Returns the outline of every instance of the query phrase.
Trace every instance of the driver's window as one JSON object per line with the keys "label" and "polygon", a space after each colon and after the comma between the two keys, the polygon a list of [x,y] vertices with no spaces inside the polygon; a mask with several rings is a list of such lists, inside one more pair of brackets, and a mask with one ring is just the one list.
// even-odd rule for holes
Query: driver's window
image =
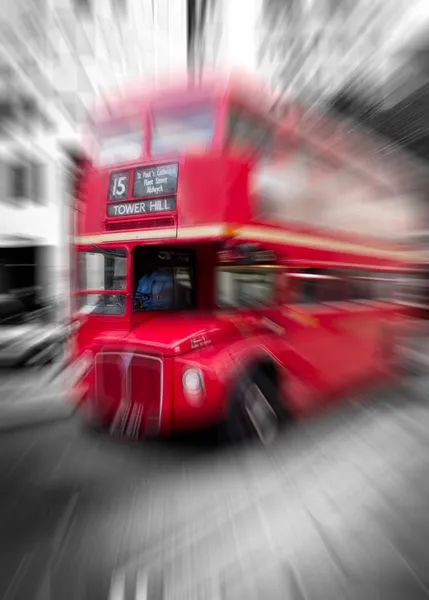
{"label": "driver's window", "polygon": [[142,249],[136,249],[134,261],[134,292],[133,307],[134,311],[163,310],[181,310],[190,309],[195,306],[194,259],[194,253],[187,251],[146,251]]}

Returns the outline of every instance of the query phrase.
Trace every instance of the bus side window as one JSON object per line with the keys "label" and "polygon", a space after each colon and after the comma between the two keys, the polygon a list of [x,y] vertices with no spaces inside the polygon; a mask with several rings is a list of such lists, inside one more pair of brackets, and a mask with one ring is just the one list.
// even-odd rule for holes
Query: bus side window
{"label": "bus side window", "polygon": [[305,272],[290,275],[289,296],[289,302],[292,304],[313,304],[318,302],[318,281],[311,273]]}
{"label": "bus side window", "polygon": [[230,270],[219,267],[216,272],[216,286],[217,298],[216,303],[218,307],[265,307],[271,305],[275,296],[275,279],[272,273],[264,271],[256,272],[248,271],[244,268],[238,266]]}
{"label": "bus side window", "polygon": [[299,303],[300,299],[300,296],[302,280],[292,274],[287,276],[287,291],[285,295],[285,299],[288,304],[292,304]]}
{"label": "bus side window", "polygon": [[376,301],[385,301],[391,298],[391,283],[389,279],[389,275],[384,273],[379,273],[374,276],[372,280],[373,298]]}
{"label": "bus side window", "polygon": [[384,276],[386,280],[386,286],[384,299],[390,302],[394,300],[396,294],[397,280],[397,274],[395,273],[388,273]]}
{"label": "bus side window", "polygon": [[372,286],[372,282],[368,279],[365,273],[356,273],[351,276],[348,280],[347,290],[348,290],[347,296],[347,300],[352,301],[363,301],[371,299],[373,296]]}
{"label": "bus side window", "polygon": [[382,300],[388,297],[388,283],[385,278],[385,276],[382,272],[380,275],[379,273],[379,278],[375,279],[374,282],[375,300]]}
{"label": "bus side window", "polygon": [[263,156],[271,153],[272,145],[272,129],[268,124],[264,122],[263,117],[259,118],[244,110],[245,109],[232,108],[227,116],[226,139],[227,147],[242,154],[253,156],[258,155]]}
{"label": "bus side window", "polygon": [[345,297],[344,292],[344,281],[338,277],[332,275],[328,275],[327,277],[319,281],[319,301],[324,303],[339,302],[343,301]]}
{"label": "bus side window", "polygon": [[428,285],[425,278],[425,273],[412,273],[405,275],[401,275],[398,279],[395,289],[396,290],[395,297],[396,299],[405,303],[426,305],[428,302]]}

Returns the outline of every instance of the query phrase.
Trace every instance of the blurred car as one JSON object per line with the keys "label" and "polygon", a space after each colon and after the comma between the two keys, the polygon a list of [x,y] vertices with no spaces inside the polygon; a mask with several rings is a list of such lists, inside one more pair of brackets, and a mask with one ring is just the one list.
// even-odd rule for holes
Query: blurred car
{"label": "blurred car", "polygon": [[9,294],[0,296],[0,367],[9,368],[36,365],[42,366],[51,363],[61,356],[64,336],[64,329],[59,325],[50,323],[44,316],[46,311],[45,309],[29,312],[21,300]]}

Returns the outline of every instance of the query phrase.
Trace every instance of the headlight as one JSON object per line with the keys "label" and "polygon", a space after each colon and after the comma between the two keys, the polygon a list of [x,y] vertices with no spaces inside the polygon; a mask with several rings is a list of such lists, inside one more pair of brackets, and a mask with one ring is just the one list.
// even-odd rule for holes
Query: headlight
{"label": "headlight", "polygon": [[186,394],[193,395],[199,395],[203,390],[203,377],[201,372],[197,369],[189,369],[184,372],[182,379],[183,387]]}

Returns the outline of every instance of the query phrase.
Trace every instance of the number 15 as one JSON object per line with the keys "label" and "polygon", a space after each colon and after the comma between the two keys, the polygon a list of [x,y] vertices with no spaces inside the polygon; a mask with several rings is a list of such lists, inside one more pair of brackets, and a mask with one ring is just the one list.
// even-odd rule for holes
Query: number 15
{"label": "number 15", "polygon": [[124,181],[126,180],[126,176],[122,176],[120,177],[119,177],[114,180],[113,191],[113,195],[116,196],[120,196],[124,194],[126,190],[126,187]]}

